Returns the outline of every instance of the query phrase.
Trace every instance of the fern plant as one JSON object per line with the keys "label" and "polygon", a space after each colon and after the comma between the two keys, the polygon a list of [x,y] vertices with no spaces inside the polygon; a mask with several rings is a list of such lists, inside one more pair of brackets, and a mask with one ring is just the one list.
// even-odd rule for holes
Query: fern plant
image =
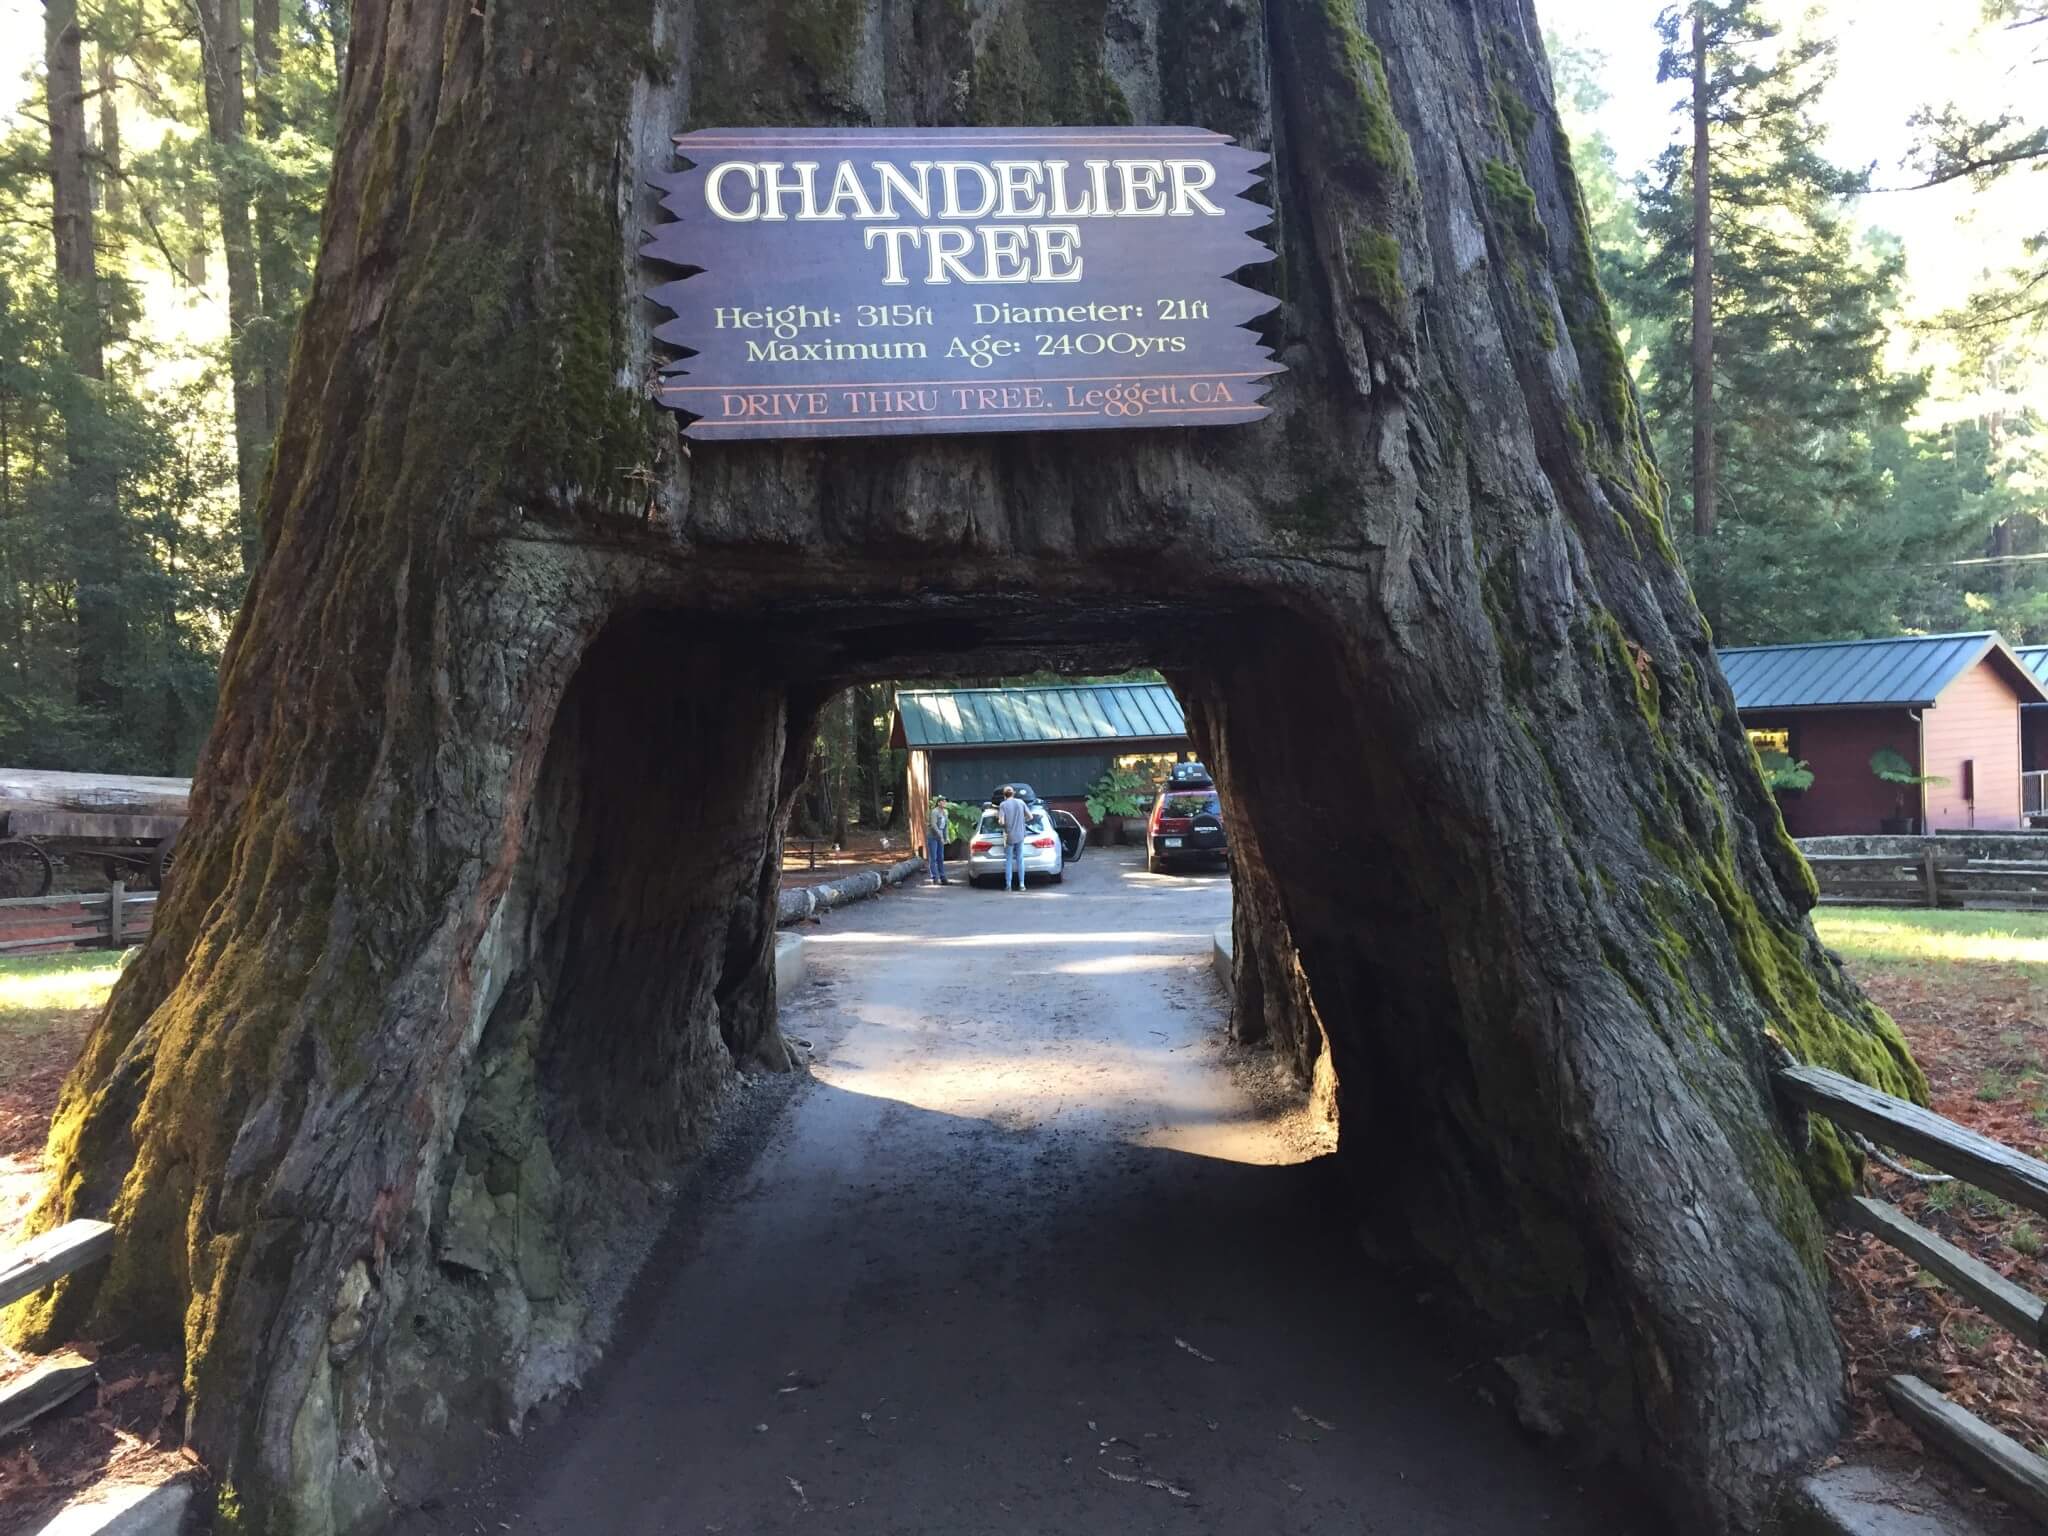
{"label": "fern plant", "polygon": [[1759,754],[1759,761],[1765,784],[1773,793],[1804,791],[1813,785],[1815,777],[1807,762],[1793,760],[1786,752],[1768,751]]}

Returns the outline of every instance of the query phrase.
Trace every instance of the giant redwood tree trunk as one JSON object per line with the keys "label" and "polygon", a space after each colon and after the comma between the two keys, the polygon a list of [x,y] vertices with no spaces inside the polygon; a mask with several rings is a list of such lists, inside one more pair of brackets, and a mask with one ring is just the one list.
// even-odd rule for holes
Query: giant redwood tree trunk
{"label": "giant redwood tree trunk", "polygon": [[[1689,1526],[1751,1524],[1775,1474],[1831,1438],[1841,1399],[1813,1198],[1850,1171],[1833,1141],[1791,1142],[1766,1087],[1775,1047],[1905,1093],[1923,1087],[1898,1038],[1813,940],[1810,882],[1759,779],[1661,516],[1661,494],[1603,300],[1528,0],[356,0],[338,163],[264,508],[264,561],[233,640],[173,892],[67,1088],[52,1139],[58,1180],[42,1219],[109,1213],[122,1230],[116,1260],[26,1316],[26,1333],[131,1330],[183,1341],[193,1438],[247,1512],[284,1531],[351,1531],[425,1489],[467,1441],[573,1381],[601,1342],[619,1276],[739,1065],[781,1061],[768,965],[777,846],[819,709],[840,687],[890,677],[1156,662],[1178,681],[1224,774],[1243,849],[1239,1026],[1270,1035],[1331,1092],[1362,1194],[1457,1278],[1499,1333],[1527,1415],[1646,1470]],[[682,447],[643,389],[655,363],[636,256],[674,131],[739,123],[1086,123],[1128,119],[1214,127],[1274,153],[1270,341],[1285,364],[1267,421],[1228,430]]]}

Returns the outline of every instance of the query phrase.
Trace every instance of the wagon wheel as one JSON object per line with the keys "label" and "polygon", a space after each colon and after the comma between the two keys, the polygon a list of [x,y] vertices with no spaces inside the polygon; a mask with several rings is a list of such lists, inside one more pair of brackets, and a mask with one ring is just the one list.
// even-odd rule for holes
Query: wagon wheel
{"label": "wagon wheel", "polygon": [[165,891],[175,855],[175,847],[178,833],[174,833],[158,842],[151,853],[149,866],[154,888],[160,892]]}
{"label": "wagon wheel", "polygon": [[53,882],[53,865],[47,854],[35,843],[22,839],[0,839],[0,897],[27,897],[47,894]]}

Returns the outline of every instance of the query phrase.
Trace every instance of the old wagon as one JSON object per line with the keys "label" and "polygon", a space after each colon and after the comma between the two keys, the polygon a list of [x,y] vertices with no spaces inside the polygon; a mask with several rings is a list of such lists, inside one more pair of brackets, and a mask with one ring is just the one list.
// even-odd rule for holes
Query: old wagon
{"label": "old wagon", "polygon": [[61,872],[83,869],[133,885],[161,886],[188,811],[190,779],[0,769],[0,897],[37,896],[51,891]]}

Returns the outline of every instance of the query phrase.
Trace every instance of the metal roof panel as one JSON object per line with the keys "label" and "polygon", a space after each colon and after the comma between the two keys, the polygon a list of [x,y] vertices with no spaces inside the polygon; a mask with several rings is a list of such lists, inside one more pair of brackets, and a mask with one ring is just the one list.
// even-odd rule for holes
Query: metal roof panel
{"label": "metal roof panel", "polygon": [[1053,742],[1130,739],[1149,740],[1174,739],[1186,735],[1185,715],[1170,688],[1159,684],[1112,684],[1002,689],[907,690],[896,694],[896,706],[906,745],[919,749]]}
{"label": "metal roof panel", "polygon": [[[1992,631],[1957,634],[1888,638],[1879,640],[1732,648],[1719,652],[1723,669],[1735,694],[1738,709],[1749,711],[1825,707],[1923,707],[1933,704],[1954,679],[2004,642]],[[2048,682],[2048,646],[2034,674]]]}

